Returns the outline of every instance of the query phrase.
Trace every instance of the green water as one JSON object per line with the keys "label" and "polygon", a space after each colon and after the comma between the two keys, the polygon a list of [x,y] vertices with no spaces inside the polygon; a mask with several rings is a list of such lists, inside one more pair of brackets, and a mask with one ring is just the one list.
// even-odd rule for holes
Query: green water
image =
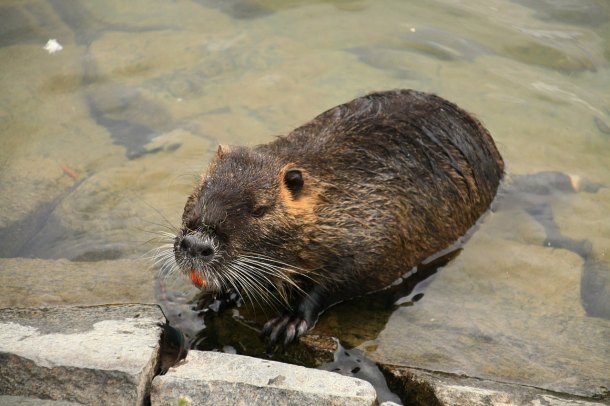
{"label": "green water", "polygon": [[[550,170],[577,175],[610,186],[610,3],[603,0],[380,1],[368,0],[318,1],[279,0],[121,1],[4,0],[0,6],[0,257],[93,261],[140,258],[158,244],[159,231],[178,227],[185,198],[219,143],[256,145],[295,128],[324,110],[374,90],[410,88],[437,93],[475,114],[490,129],[506,162],[509,176]],[[401,307],[383,320],[375,333],[352,333],[367,324],[366,313],[343,325],[338,316],[343,310],[327,313],[319,324],[353,346],[361,346],[376,360],[590,395],[607,392],[610,367],[610,324],[605,317],[589,317],[581,301],[599,286],[582,284],[583,258],[567,250],[543,247],[545,236],[542,226],[516,207],[489,215],[459,257],[435,276],[417,304]],[[555,220],[566,237],[591,241],[598,281],[610,280],[610,188],[551,199]],[[42,48],[53,37],[64,47],[52,55]],[[0,272],[9,273],[12,261],[4,261]]]}

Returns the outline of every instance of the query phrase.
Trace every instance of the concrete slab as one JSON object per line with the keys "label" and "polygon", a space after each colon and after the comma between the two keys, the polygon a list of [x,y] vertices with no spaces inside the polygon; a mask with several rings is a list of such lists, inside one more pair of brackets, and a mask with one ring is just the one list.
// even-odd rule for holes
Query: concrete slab
{"label": "concrete slab", "polygon": [[456,406],[493,406],[497,405],[532,406],[602,406],[608,403],[601,403],[597,400],[581,398],[564,394],[553,393],[539,388],[504,383],[425,371],[409,368],[401,367],[383,366],[391,388],[400,393],[405,404],[412,405],[441,406],[447,405]]}
{"label": "concrete slab", "polygon": [[270,405],[372,405],[376,404],[376,392],[368,382],[330,372],[249,357],[223,353],[191,351],[184,362],[176,368],[170,369],[167,375],[154,377],[151,398],[153,406],[177,404],[179,399],[186,399],[197,405]]}
{"label": "concrete slab", "polygon": [[27,309],[0,309],[0,395],[8,395],[68,401],[94,405],[109,404],[121,404],[130,405],[143,404],[148,394],[149,386],[155,371],[157,361],[160,329],[157,325],[163,318],[158,306],[134,305],[111,305],[107,306],[45,308]]}

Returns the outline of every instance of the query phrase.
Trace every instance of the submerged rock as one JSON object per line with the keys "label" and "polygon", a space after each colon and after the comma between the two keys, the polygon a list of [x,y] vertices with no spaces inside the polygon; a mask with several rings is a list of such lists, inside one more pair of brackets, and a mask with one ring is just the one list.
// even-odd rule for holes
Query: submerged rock
{"label": "submerged rock", "polygon": [[[435,281],[427,288],[424,298],[412,307],[398,309],[374,343],[374,349],[367,354],[375,361],[382,364],[400,365],[421,369],[537,387],[556,392],[588,397],[605,397],[610,386],[610,321],[587,316],[580,300],[580,282],[583,262],[577,255],[565,250],[532,246],[506,241],[500,246],[491,242],[484,230],[480,230],[468,244],[464,252],[437,275]],[[493,224],[501,219],[499,213],[489,220]],[[502,273],[494,272],[502,268]],[[511,221],[507,215],[504,220]]]}
{"label": "submerged rock", "polygon": [[0,308],[23,307],[37,307],[59,305],[93,305],[129,303],[155,303],[153,292],[153,284],[156,271],[151,268],[148,260],[124,260],[89,262],[74,262],[66,260],[48,260],[17,258],[0,259]]}
{"label": "submerged rock", "polygon": [[[192,162],[206,155],[209,141],[197,137],[188,132],[176,130],[164,135],[160,144],[154,144],[149,147],[159,152],[152,154],[147,154],[138,159],[125,161],[120,165],[92,174],[81,181],[50,208],[31,231],[19,252],[20,257],[57,259],[64,258],[77,261],[96,261],[141,256],[154,247],[147,243],[155,238],[160,239],[161,231],[169,231],[177,222],[176,217],[184,203],[186,192],[191,186],[196,175],[193,170],[191,179],[184,168],[184,161]],[[183,147],[172,148],[178,145]]]}

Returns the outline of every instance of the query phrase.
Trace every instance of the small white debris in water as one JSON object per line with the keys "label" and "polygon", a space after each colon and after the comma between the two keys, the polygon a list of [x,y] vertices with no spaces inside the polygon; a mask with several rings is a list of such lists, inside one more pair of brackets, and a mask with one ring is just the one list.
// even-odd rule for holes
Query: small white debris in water
{"label": "small white debris in water", "polygon": [[47,50],[50,54],[54,54],[54,53],[62,50],[63,46],[58,43],[56,39],[49,39],[49,40],[46,44],[43,49]]}
{"label": "small white debris in water", "polygon": [[416,28],[415,27],[411,27],[410,30],[412,32],[416,32]]}

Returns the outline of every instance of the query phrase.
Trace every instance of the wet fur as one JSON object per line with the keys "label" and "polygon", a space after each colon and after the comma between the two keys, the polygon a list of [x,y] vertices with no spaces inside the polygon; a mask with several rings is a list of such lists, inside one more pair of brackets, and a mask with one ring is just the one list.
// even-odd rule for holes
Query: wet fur
{"label": "wet fur", "polygon": [[[466,232],[487,209],[494,198],[504,169],[503,161],[490,135],[480,122],[454,104],[434,95],[408,90],[398,90],[370,94],[329,110],[286,136],[253,148],[237,147],[221,148],[185,206],[182,230],[177,237],[174,250],[177,264],[186,272],[196,269],[209,278],[216,290],[235,289],[248,296],[279,297],[288,305],[287,315],[271,321],[264,330],[272,343],[281,340],[290,341],[313,325],[319,312],[334,302],[385,287],[424,259],[450,245]],[[214,240],[217,247],[213,265],[188,256],[180,246],[181,239],[189,233]],[[297,170],[303,178],[302,188],[291,187],[284,181],[287,171]],[[235,268],[244,255],[249,256],[248,265],[238,272]],[[252,278],[248,282],[228,281],[232,277]]]}

